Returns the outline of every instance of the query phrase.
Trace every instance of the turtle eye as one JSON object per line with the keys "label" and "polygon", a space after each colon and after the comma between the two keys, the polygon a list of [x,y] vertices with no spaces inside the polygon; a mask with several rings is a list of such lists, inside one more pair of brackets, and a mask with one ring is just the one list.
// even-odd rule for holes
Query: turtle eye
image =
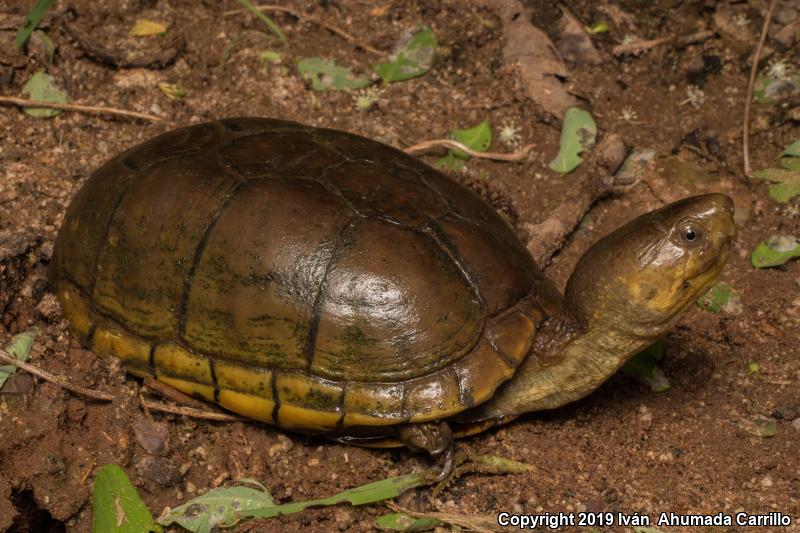
{"label": "turtle eye", "polygon": [[682,243],[687,246],[696,246],[703,240],[704,232],[693,224],[685,224],[680,229],[680,238]]}

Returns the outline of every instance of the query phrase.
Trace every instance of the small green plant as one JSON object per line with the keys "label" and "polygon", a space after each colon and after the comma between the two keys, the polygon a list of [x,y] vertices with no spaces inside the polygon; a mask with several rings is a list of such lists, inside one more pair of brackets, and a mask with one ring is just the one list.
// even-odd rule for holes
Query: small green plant
{"label": "small green plant", "polygon": [[[93,491],[94,533],[132,533],[163,532],[162,526],[177,524],[194,533],[206,533],[235,525],[244,520],[259,518],[268,518],[301,512],[311,507],[328,506],[346,503],[353,505],[364,505],[393,499],[413,488],[430,485],[439,472],[422,472],[384,479],[343,491],[327,498],[279,504],[275,503],[266,487],[254,479],[241,479],[232,485],[211,490],[158,517],[157,524],[123,470],[118,465],[110,464],[101,468],[95,481]],[[515,474],[532,471],[531,465],[495,456],[485,455],[469,457],[461,453],[450,478],[469,472],[481,472],[491,474]],[[399,524],[397,520],[386,519],[387,526],[391,523]]]}
{"label": "small green plant", "polygon": [[54,2],[54,0],[38,0],[27,14],[22,26],[18,29],[15,41],[15,46],[21,50],[27,40],[43,18],[46,12]]}
{"label": "small green plant", "polygon": [[283,43],[287,42],[285,36],[277,24],[270,18],[263,13],[249,0],[236,0],[256,17],[266,24],[267,26],[279,39]]}
{"label": "small green plant", "polygon": [[734,287],[725,282],[718,282],[705,294],[697,300],[697,305],[704,310],[714,313],[739,314],[742,308],[741,303],[741,295]]}
{"label": "small green plant", "polygon": [[433,518],[417,518],[404,513],[390,513],[377,518],[375,522],[375,526],[378,530],[387,531],[414,532],[427,531],[435,528],[444,525],[443,521]]}
{"label": "small green plant", "polygon": [[369,80],[365,77],[357,76],[348,68],[337,65],[335,61],[318,57],[312,57],[298,61],[297,68],[302,78],[311,84],[312,89],[317,91],[358,89],[364,87],[369,84]]}
{"label": "small green plant", "polygon": [[784,99],[789,95],[797,94],[800,90],[800,74],[796,73],[792,65],[783,59],[777,59],[772,61],[763,72],[757,77],[753,94],[756,101],[761,104],[768,104]]}
{"label": "small green plant", "polygon": [[[488,150],[492,143],[492,131],[488,121],[484,121],[474,127],[465,129],[452,129],[449,136],[464,145],[468,148],[477,152],[484,152]],[[437,167],[458,170],[462,169],[469,156],[466,152],[456,149],[450,149],[445,157],[438,160],[435,164]]]}
{"label": "small green plant", "polygon": [[786,203],[793,198],[800,195],[800,140],[793,143],[789,146],[780,154],[779,159],[781,168],[770,168],[753,172],[753,177],[757,179],[762,179],[772,183],[768,192],[769,197],[778,202],[782,203]]}
{"label": "small green plant", "polygon": [[421,76],[427,72],[432,66],[438,44],[435,36],[429,28],[424,27],[400,40],[389,62],[373,64],[371,68],[386,82],[402,81]]}
{"label": "small green plant", "polygon": [[376,87],[368,87],[358,91],[354,95],[354,101],[356,109],[360,111],[367,111],[380,101],[380,90]]}
{"label": "small green plant", "polygon": [[430,480],[423,474],[412,474],[386,479],[344,491],[328,498],[280,504],[275,503],[266,487],[254,480],[240,480],[239,484],[233,486],[214,489],[174,509],[158,520],[163,526],[175,523],[194,533],[208,533],[214,528],[231,527],[243,520],[255,518],[269,518],[284,514],[290,514],[300,512],[310,507],[335,505],[346,501],[354,505],[369,504],[397,497],[412,488],[428,484]]}
{"label": "small green plant", "polygon": [[632,358],[622,366],[622,372],[636,378],[650,387],[655,392],[663,392],[669,389],[671,385],[667,377],[658,365],[658,362],[663,358],[664,348],[664,341],[658,341]]}

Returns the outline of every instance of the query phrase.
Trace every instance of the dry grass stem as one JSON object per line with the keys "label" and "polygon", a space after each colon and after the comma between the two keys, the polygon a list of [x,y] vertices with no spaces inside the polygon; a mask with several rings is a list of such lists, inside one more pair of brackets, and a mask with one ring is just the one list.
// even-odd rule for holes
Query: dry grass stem
{"label": "dry grass stem", "polygon": [[437,147],[443,147],[460,150],[473,157],[495,160],[515,162],[524,160],[535,146],[534,144],[526,145],[520,151],[509,153],[487,152],[479,152],[471,149],[457,141],[449,139],[437,139],[419,143],[404,149],[406,153],[413,155],[424,152]]}
{"label": "dry grass stem", "polygon": [[104,401],[113,401],[116,397],[112,394],[83,387],[69,383],[64,377],[51,374],[32,365],[26,362],[21,361],[4,351],[0,349],[0,361],[11,364],[28,372],[44,380],[55,384],[76,394],[97,400]]}
{"label": "dry grass stem", "polygon": [[772,16],[777,0],[772,0],[765,17],[759,41],[752,59],[752,64],[745,99],[745,106],[743,122],[742,144],[743,156],[743,172],[746,177],[751,178],[751,170],[749,154],[749,126],[755,80],[757,75],[759,62],[766,38]]}
{"label": "dry grass stem", "polygon": [[0,105],[10,106],[53,109],[78,112],[99,115],[108,115],[139,119],[154,122],[161,122],[163,118],[157,116],[137,112],[114,108],[98,106],[92,106],[76,104],[63,104],[59,103],[38,101],[15,97],[5,96],[0,96]]}

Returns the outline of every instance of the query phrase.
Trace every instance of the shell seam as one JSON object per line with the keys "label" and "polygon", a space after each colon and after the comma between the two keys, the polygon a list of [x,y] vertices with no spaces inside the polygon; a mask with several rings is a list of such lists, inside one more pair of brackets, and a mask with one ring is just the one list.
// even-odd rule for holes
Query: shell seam
{"label": "shell seam", "polygon": [[222,214],[230,203],[233,198],[249,181],[243,180],[239,182],[228,191],[223,201],[212,216],[195,250],[191,266],[184,281],[182,294],[177,316],[177,328],[176,335],[180,340],[185,335],[188,304],[191,288],[197,268],[208,244],[211,234]]}

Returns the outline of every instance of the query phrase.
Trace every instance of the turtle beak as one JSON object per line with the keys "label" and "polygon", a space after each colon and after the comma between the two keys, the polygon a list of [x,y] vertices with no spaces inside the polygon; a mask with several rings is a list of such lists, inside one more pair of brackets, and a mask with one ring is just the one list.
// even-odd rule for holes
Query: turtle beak
{"label": "turtle beak", "polygon": [[718,193],[713,193],[701,197],[707,206],[705,210],[710,221],[710,229],[712,244],[714,248],[718,250],[727,257],[730,247],[736,236],[736,230],[733,218],[735,209],[732,200],[726,195]]}

